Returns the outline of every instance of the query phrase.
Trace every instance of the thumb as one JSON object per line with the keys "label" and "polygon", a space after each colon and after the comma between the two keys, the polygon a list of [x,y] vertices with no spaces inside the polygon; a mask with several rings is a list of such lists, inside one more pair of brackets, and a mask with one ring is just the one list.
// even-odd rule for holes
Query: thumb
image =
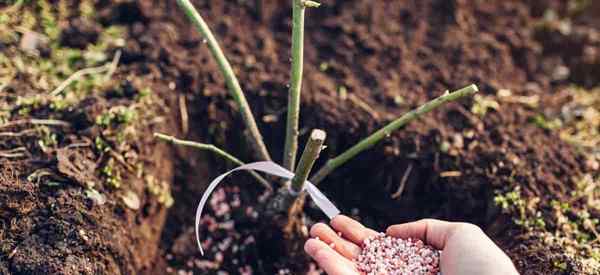
{"label": "thumb", "polygon": [[424,219],[419,221],[389,226],[386,231],[386,234],[391,236],[405,239],[408,238],[419,239],[437,249],[443,249],[445,246],[448,238],[457,227],[458,223],[454,223],[432,219]]}

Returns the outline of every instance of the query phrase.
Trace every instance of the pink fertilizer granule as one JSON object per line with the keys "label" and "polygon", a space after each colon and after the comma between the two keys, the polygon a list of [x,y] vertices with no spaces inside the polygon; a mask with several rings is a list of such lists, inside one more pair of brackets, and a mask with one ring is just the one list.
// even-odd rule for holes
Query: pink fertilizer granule
{"label": "pink fertilizer granule", "polygon": [[382,233],[366,238],[362,251],[355,260],[358,270],[367,275],[406,275],[410,274],[421,275],[441,275],[439,266],[441,251],[423,243],[421,240],[393,238]]}

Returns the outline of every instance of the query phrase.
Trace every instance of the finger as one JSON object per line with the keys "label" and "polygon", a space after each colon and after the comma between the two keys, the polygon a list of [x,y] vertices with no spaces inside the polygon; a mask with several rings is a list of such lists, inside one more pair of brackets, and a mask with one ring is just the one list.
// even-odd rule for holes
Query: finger
{"label": "finger", "polygon": [[341,237],[332,229],[329,226],[322,223],[318,223],[311,227],[310,234],[313,237],[318,237],[324,242],[329,244],[333,244],[333,248],[345,257],[351,260],[357,257],[360,252],[360,247],[357,245]]}
{"label": "finger", "polygon": [[377,232],[371,229],[367,228],[360,223],[346,216],[342,215],[337,215],[331,220],[331,224],[334,229],[342,233],[343,237],[358,245],[362,246],[365,239],[373,235],[377,235]]}
{"label": "finger", "polygon": [[309,254],[326,273],[330,275],[356,275],[357,273],[352,262],[342,256],[322,241],[315,239],[309,239],[305,244],[304,248],[307,254]]}
{"label": "finger", "polygon": [[400,238],[414,238],[419,239],[432,246],[438,249],[443,249],[449,236],[456,226],[455,223],[448,222],[432,219],[424,219],[419,221],[396,225],[391,226],[387,228],[386,233],[388,235]]}

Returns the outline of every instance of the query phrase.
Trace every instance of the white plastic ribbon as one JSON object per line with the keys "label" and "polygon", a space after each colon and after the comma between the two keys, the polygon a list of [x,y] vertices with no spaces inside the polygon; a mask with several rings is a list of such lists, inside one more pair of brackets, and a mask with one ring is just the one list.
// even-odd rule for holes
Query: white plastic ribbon
{"label": "white plastic ribbon", "polygon": [[[243,165],[229,171],[219,176],[212,181],[204,193],[197,208],[195,222],[195,230],[197,243],[202,255],[205,255],[201,245],[199,230],[201,215],[207,201],[210,195],[221,181],[227,176],[235,171],[246,170],[253,170],[262,172],[282,178],[287,179],[291,179],[294,177],[294,173],[275,163],[270,161],[263,161],[261,162],[256,162]],[[306,181],[304,187],[307,192],[316,205],[331,219],[340,213],[337,207],[314,185],[308,181]]]}

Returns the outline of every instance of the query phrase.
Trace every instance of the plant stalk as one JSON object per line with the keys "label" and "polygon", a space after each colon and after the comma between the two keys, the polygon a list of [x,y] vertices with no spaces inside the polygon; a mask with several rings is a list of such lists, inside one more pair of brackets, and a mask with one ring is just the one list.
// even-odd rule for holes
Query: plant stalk
{"label": "plant stalk", "polygon": [[317,184],[323,180],[328,175],[337,168],[341,166],[360,153],[370,148],[396,130],[425,114],[448,102],[456,100],[463,97],[472,95],[479,91],[475,83],[451,93],[446,93],[405,114],[400,117],[356,144],[338,156],[328,161],[311,179],[312,184]]}
{"label": "plant stalk", "polygon": [[290,88],[288,94],[288,105],[286,129],[286,135],[284,149],[283,166],[292,172],[294,171],[296,158],[298,147],[300,99],[302,83],[303,65],[305,7],[302,0],[292,0],[292,47],[291,52],[292,56],[291,75],[291,79]]}
{"label": "plant stalk", "polygon": [[244,94],[231,66],[220,47],[217,41],[208,26],[189,0],[177,0],[177,2],[204,38],[207,43],[210,50],[225,78],[226,84],[230,92],[237,104],[245,124],[249,131],[250,136],[248,137],[257,158],[263,160],[271,160],[271,158],[266,146],[265,146],[263,138],[258,128],[254,117]]}
{"label": "plant stalk", "polygon": [[308,140],[300,160],[297,167],[295,175],[291,181],[291,187],[294,192],[298,193],[302,190],[310,172],[313,166],[321,151],[324,142],[326,138],[326,132],[318,129],[314,129],[311,133],[309,140]]}
{"label": "plant stalk", "polygon": [[[244,165],[245,163],[240,160],[232,155],[221,149],[211,144],[200,143],[191,141],[183,140],[165,134],[159,133],[154,133],[154,137],[172,144],[186,146],[191,147],[202,150],[206,150],[214,153],[237,165]],[[268,181],[261,176],[257,173],[253,171],[249,171],[251,175],[255,177],[267,190],[272,191],[272,188]]]}

